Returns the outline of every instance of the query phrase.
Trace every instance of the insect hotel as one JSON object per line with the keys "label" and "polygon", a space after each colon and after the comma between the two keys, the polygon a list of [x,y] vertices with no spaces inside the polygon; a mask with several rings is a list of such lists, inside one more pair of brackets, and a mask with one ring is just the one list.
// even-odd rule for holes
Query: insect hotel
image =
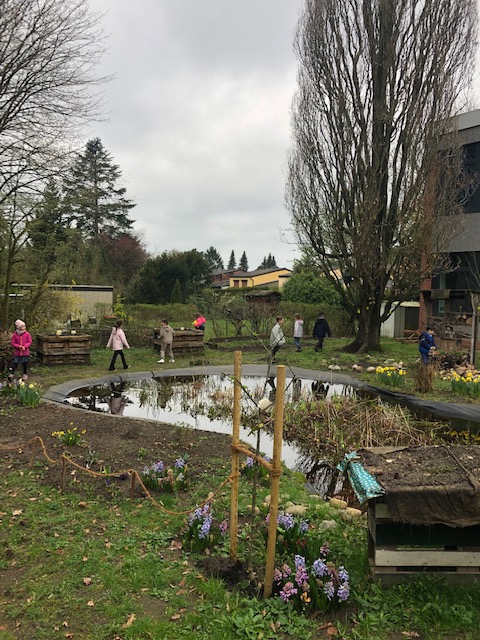
{"label": "insect hotel", "polygon": [[438,445],[401,448],[377,447],[359,450],[347,456],[340,468],[345,471],[355,492],[361,503],[367,503],[368,539],[368,557],[372,575],[386,584],[396,583],[421,572],[445,578],[450,582],[472,582],[480,578],[480,453],[477,446]]}

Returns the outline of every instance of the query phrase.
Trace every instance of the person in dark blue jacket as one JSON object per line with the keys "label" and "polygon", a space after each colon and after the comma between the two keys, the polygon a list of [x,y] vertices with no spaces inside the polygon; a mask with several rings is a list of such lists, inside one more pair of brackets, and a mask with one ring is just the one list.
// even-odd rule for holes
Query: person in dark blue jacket
{"label": "person in dark blue jacket", "polygon": [[421,355],[424,364],[429,364],[429,357],[431,349],[437,349],[434,338],[434,331],[432,327],[427,326],[426,330],[421,333],[419,339],[419,351]]}

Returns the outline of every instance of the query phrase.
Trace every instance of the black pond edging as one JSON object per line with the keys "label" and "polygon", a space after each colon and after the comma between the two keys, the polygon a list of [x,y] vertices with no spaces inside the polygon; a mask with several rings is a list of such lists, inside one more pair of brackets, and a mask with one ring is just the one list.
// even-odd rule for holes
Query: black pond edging
{"label": "black pond edging", "polygon": [[[438,419],[445,420],[458,419],[464,421],[480,423],[480,405],[451,403],[423,400],[413,395],[397,392],[367,384],[356,378],[343,374],[327,371],[320,371],[288,366],[286,374],[289,380],[294,377],[331,384],[344,385],[390,402],[395,402],[416,411],[423,411]],[[233,365],[219,366],[201,366],[167,370],[109,374],[99,378],[89,378],[78,380],[73,380],[53,386],[44,393],[43,398],[54,402],[65,403],[68,396],[77,389],[98,386],[104,384],[134,381],[152,378],[158,379],[185,376],[220,375],[233,375]],[[248,377],[266,377],[268,372],[271,376],[276,376],[276,366],[272,366],[269,372],[267,365],[242,365],[242,375]]]}

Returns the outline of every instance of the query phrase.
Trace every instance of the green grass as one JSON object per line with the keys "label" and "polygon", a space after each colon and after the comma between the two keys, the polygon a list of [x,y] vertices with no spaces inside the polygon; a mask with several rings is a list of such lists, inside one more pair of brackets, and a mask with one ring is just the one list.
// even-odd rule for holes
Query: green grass
{"label": "green grass", "polygon": [[[326,637],[327,622],[339,631],[337,637],[347,640],[397,640],[401,637],[420,637],[424,640],[478,640],[480,624],[480,586],[451,586],[440,580],[423,578],[384,590],[368,576],[365,522],[343,523],[324,536],[352,574],[352,601],[348,608],[307,620],[276,599],[265,602],[226,586],[219,580],[203,577],[195,565],[197,557],[171,545],[172,540],[180,538],[184,520],[181,516],[165,515],[147,501],[127,499],[113,493],[108,501],[86,483],[82,487],[85,495],[60,493],[43,482],[44,468],[40,463],[31,469],[4,468],[0,484],[0,580],[4,594],[0,603],[0,640],[15,640],[26,637],[42,640],[70,637],[85,640],[207,639],[211,640],[288,638],[317,639]],[[353,373],[352,364],[381,365],[387,359],[402,360],[406,366],[418,357],[416,346],[383,340],[384,352],[360,358],[340,351],[346,340],[327,339],[322,353],[315,353],[311,345],[298,355],[290,345],[281,354],[288,364],[316,370],[327,370],[330,363],[339,364],[343,372],[375,383],[375,374]],[[73,367],[31,367],[32,376],[45,388],[68,379],[106,376],[111,353],[106,349],[92,351],[92,364]],[[281,479],[281,502],[311,503],[309,515],[313,520],[333,517],[325,504],[312,503],[304,493],[302,475],[288,473]],[[158,354],[148,349],[132,349],[126,353],[132,371],[158,370]],[[224,478],[224,470],[219,470],[219,478],[202,476],[187,497],[193,506]],[[212,364],[233,364],[233,354],[206,349],[204,359]],[[459,401],[449,394],[450,384],[436,377],[431,398]],[[252,530],[244,523],[239,534],[239,554],[245,560]],[[247,515],[251,497],[248,483],[241,482],[240,519]],[[226,490],[215,503],[215,510],[229,517],[229,496]],[[243,363],[260,363],[265,355],[261,349],[243,354]],[[189,357],[179,357],[174,365],[164,364],[161,369],[189,366]],[[176,497],[167,495],[164,502],[175,511]],[[263,549],[257,538],[254,546],[259,564]],[[261,489],[259,504],[268,489]],[[228,545],[219,552],[228,556]],[[404,390],[410,390],[408,376]]]}
{"label": "green grass", "polygon": [[[4,472],[1,483],[2,493],[0,545],[3,551],[0,566],[4,596],[0,610],[0,640],[28,637],[43,640],[69,637],[85,640],[198,638],[203,640],[290,638],[323,639],[327,623],[338,629],[338,637],[347,640],[384,640],[402,637],[399,632],[417,632],[423,640],[474,639],[480,626],[480,587],[449,586],[440,580],[420,578],[409,583],[384,589],[367,576],[365,522],[344,523],[326,504],[312,501],[303,493],[301,476],[288,474],[282,486],[282,502],[289,499],[310,504],[309,516],[313,523],[331,517],[339,519],[337,528],[325,535],[335,556],[341,559],[352,575],[353,601],[347,609],[306,620],[276,598],[264,601],[227,587],[219,580],[203,576],[195,565],[196,557],[171,544],[173,539],[180,540],[184,517],[164,514],[148,502],[117,497],[108,501],[87,485],[81,500],[77,493],[60,495],[56,489],[42,483],[44,467],[38,463],[32,470],[9,469]],[[244,558],[252,530],[244,526],[239,537],[239,555]],[[215,482],[210,476],[197,486],[190,498],[194,501]],[[228,491],[215,504],[216,511],[228,513]],[[250,484],[242,483],[242,502],[249,500]],[[5,632],[5,621],[15,632]],[[257,541],[257,558],[261,558],[260,545]],[[228,545],[219,553],[228,555]]]}

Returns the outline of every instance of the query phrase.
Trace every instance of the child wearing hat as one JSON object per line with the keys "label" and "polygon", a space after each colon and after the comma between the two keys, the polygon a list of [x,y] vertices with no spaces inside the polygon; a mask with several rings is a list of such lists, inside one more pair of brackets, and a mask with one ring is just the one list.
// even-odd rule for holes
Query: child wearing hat
{"label": "child wearing hat", "polygon": [[22,378],[25,382],[28,379],[27,370],[30,354],[30,347],[32,343],[32,338],[30,334],[26,329],[26,325],[23,320],[17,319],[15,322],[16,329],[13,334],[11,340],[11,344],[13,348],[14,357],[13,362],[13,371],[16,371],[18,365],[21,365],[23,374],[22,373]]}

